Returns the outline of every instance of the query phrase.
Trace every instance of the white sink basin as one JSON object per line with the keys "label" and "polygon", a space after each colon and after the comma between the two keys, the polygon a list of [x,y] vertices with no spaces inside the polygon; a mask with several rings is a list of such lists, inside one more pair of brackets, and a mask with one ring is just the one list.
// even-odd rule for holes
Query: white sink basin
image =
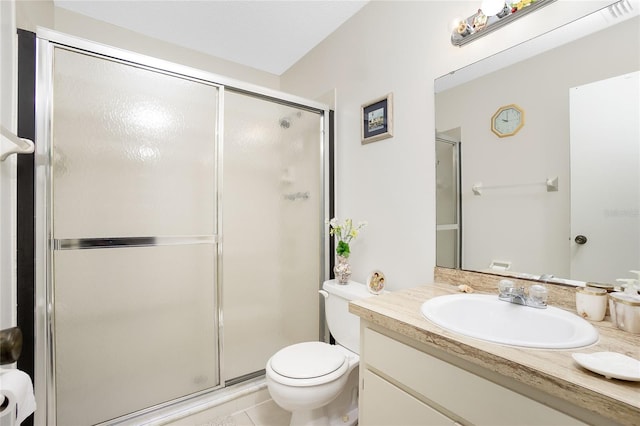
{"label": "white sink basin", "polygon": [[598,332],[591,324],[579,316],[555,307],[540,309],[500,301],[496,295],[455,294],[436,297],[425,302],[421,307],[421,312],[426,318],[442,328],[470,337],[501,344],[522,347],[552,349],[566,349],[582,347],[595,343],[598,339]]}

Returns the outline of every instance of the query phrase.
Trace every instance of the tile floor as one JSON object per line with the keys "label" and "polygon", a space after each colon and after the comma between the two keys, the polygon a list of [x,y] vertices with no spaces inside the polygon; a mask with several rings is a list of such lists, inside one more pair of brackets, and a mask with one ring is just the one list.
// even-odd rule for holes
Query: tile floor
{"label": "tile floor", "polygon": [[222,415],[214,410],[207,410],[168,424],[171,426],[285,426],[289,425],[291,414],[277,406],[273,400],[269,399],[248,409],[234,413],[230,415]]}

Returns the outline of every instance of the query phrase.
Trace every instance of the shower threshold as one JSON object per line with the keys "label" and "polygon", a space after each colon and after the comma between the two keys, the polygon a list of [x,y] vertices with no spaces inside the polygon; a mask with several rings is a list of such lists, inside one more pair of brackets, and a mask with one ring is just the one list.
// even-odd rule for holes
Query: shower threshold
{"label": "shower threshold", "polygon": [[[270,399],[264,375],[260,375],[259,377],[221,388],[156,409],[151,409],[147,412],[111,422],[100,424],[106,426],[157,426],[164,425],[213,408],[220,408],[220,415],[230,415],[245,408],[255,405]],[[246,399],[245,407],[242,400]]]}

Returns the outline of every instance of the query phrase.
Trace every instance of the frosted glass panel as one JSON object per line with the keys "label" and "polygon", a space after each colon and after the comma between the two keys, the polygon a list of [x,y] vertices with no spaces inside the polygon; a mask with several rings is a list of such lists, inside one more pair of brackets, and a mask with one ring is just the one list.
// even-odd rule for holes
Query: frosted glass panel
{"label": "frosted glass panel", "polygon": [[[219,385],[216,271],[217,248],[214,243],[196,244],[193,236],[213,237],[216,232],[216,140],[218,87],[98,57],[57,48],[54,52],[52,146],[52,226],[54,240],[77,239],[85,242],[120,237],[124,242],[140,241],[139,237],[163,237],[164,246],[54,250],[52,274],[57,425],[86,425],[102,422]],[[143,239],[153,245],[154,238]]]}
{"label": "frosted glass panel", "polygon": [[215,147],[218,88],[205,84],[67,50],[56,48],[54,53],[53,124],[53,152],[54,238],[118,237],[172,235],[209,235],[214,233],[215,156]]}
{"label": "frosted glass panel", "polygon": [[292,343],[318,339],[319,329],[320,241],[321,219],[321,117],[316,113],[303,111],[244,95],[227,91],[225,95],[225,124],[223,194],[223,236],[224,335],[225,377],[230,379],[264,369],[268,358],[281,348]]}
{"label": "frosted glass panel", "polygon": [[218,381],[214,268],[214,245],[177,246],[57,251],[54,255],[55,345],[57,404],[57,425],[86,425],[100,422],[217,385]]}
{"label": "frosted glass panel", "polygon": [[436,265],[449,268],[459,268],[458,253],[459,253],[458,240],[458,229],[449,229],[447,230],[437,230],[436,235]]}
{"label": "frosted glass panel", "polygon": [[458,220],[458,182],[457,175],[458,171],[457,166],[457,149],[455,145],[446,142],[436,141],[436,184],[437,210],[436,215],[437,221],[437,225],[450,224],[456,224]]}

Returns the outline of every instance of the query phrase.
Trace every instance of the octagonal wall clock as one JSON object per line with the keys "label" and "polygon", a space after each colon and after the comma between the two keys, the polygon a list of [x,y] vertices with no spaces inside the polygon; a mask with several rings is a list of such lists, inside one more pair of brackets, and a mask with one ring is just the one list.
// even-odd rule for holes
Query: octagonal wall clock
{"label": "octagonal wall clock", "polygon": [[514,104],[510,104],[505,106],[500,107],[492,117],[491,120],[491,130],[499,137],[506,137],[515,135],[524,125],[525,119],[525,115],[523,109]]}

